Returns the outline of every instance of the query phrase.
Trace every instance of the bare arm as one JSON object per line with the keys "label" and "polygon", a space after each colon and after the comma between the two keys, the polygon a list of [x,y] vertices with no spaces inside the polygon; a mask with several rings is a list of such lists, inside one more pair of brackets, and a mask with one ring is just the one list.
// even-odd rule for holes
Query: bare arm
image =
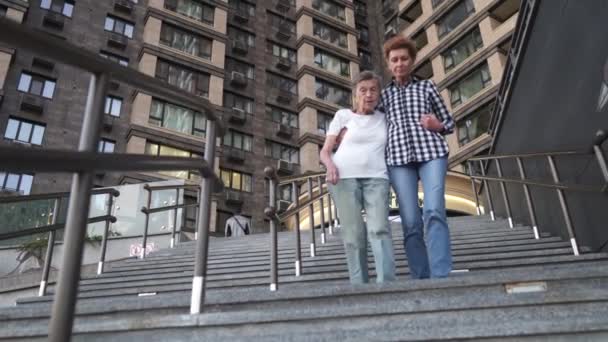
{"label": "bare arm", "polygon": [[339,179],[339,174],[337,168],[333,162],[331,158],[331,153],[333,149],[336,144],[337,136],[333,135],[327,135],[323,146],[320,153],[320,157],[321,161],[325,166],[327,170],[327,176],[326,180],[330,183],[336,185]]}

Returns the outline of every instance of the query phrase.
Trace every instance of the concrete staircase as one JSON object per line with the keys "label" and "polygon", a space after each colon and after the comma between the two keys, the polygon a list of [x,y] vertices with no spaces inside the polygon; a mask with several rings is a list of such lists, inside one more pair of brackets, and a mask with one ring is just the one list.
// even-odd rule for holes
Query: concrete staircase
{"label": "concrete staircase", "polygon": [[[134,259],[112,264],[104,275],[81,280],[73,341],[179,341],[202,340],[242,341],[253,340],[285,341],[334,340],[439,340],[456,339],[582,341],[608,341],[608,254],[588,253],[574,257],[569,242],[545,235],[536,241],[530,228],[521,226],[509,229],[506,220],[491,222],[486,216],[450,218],[455,273],[448,279],[410,280],[402,243],[400,224],[393,223],[399,281],[390,284],[357,286],[349,285],[339,230],[323,245],[317,244],[317,257],[309,258],[309,232],[304,232],[302,238],[303,276],[294,277],[294,232],[279,233],[279,291],[269,292],[269,236],[264,234],[235,239],[211,239],[205,314],[189,315],[194,247],[193,243],[183,243],[177,249],[160,251],[143,260]],[[0,308],[0,340],[45,340],[53,289],[47,297],[21,298],[14,307]],[[374,269],[370,254],[370,270]]]}

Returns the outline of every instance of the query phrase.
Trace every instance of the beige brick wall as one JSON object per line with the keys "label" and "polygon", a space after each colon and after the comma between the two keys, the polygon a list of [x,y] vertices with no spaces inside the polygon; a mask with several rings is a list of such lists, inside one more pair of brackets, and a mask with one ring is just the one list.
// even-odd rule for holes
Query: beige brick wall
{"label": "beige brick wall", "polygon": [[304,74],[298,81],[298,87],[299,101],[301,101],[308,97],[311,98],[315,98],[315,80],[312,75]]}
{"label": "beige brick wall", "polygon": [[211,60],[212,64],[220,68],[224,69],[225,67],[226,44],[217,40],[213,40],[212,47],[212,53]]}
{"label": "beige brick wall", "polygon": [[305,43],[298,49],[297,54],[298,68],[300,68],[306,65],[311,66],[315,66],[314,61],[314,48],[312,45]]}
{"label": "beige brick wall", "polygon": [[160,19],[153,17],[149,17],[144,27],[143,37],[143,41],[146,43],[157,46],[159,45],[161,30],[162,22]]}
{"label": "beige brick wall", "polygon": [[209,93],[209,101],[213,104],[220,106],[223,104],[223,82],[224,82],[223,78],[218,77],[213,74],[210,78]]}
{"label": "beige brick wall", "polygon": [[300,162],[301,172],[303,173],[307,171],[319,171],[319,164],[320,160],[319,155],[319,149],[318,145],[311,143],[307,143],[300,147]]}
{"label": "beige brick wall", "polygon": [[0,89],[4,89],[4,83],[9,69],[12,56],[11,54],[0,52]]}
{"label": "beige brick wall", "polygon": [[8,19],[14,20],[15,21],[22,24],[25,13],[21,11],[11,8],[7,8],[6,15],[4,16]]}
{"label": "beige brick wall", "polygon": [[317,133],[317,113],[316,109],[309,107],[305,107],[299,114],[299,128],[300,136],[302,136],[306,133]]}
{"label": "beige brick wall", "polygon": [[313,36],[313,18],[307,15],[302,15],[296,24],[296,38],[300,40],[300,37],[304,35]]}
{"label": "beige brick wall", "polygon": [[153,55],[146,53],[144,53],[140,59],[138,67],[139,71],[147,75],[154,77],[156,69],[157,57]]}
{"label": "beige brick wall", "polygon": [[146,139],[144,138],[139,137],[135,136],[131,136],[128,141],[127,144],[126,152],[128,153],[139,154],[144,154],[145,152]]}
{"label": "beige brick wall", "polygon": [[130,118],[132,123],[142,125],[148,125],[149,113],[150,113],[152,97],[147,94],[139,92],[135,97],[132,106]]}

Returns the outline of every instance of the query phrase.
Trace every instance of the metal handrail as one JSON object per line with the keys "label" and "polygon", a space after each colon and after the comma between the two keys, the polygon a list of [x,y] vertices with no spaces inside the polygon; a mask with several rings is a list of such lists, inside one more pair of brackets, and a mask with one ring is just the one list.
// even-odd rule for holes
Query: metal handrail
{"label": "metal handrail", "polygon": [[[481,181],[486,190],[487,201],[490,211],[491,220],[495,220],[492,197],[488,182],[495,182],[499,184],[501,190],[506,213],[510,226],[514,227],[511,211],[511,207],[506,187],[507,183],[522,184],[535,239],[540,237],[535,208],[530,191],[529,186],[541,187],[555,190],[557,195],[574,255],[579,255],[579,248],[574,227],[564,191],[608,193],[608,166],[601,146],[608,138],[608,132],[599,129],[595,134],[591,148],[587,150],[513,154],[493,155],[474,157],[467,160],[469,172],[478,212],[480,207],[475,181]],[[555,157],[564,156],[587,156],[592,154],[597,162],[604,181],[602,185],[598,186],[569,184],[562,183],[555,161]],[[523,158],[546,158],[553,183],[528,180],[525,171],[523,163]],[[502,173],[501,161],[515,159],[521,179],[515,179],[504,177]],[[486,176],[486,170],[491,162],[495,162],[498,177]],[[481,176],[476,175],[472,166],[472,162],[479,162],[481,167]]]}
{"label": "metal handrail", "polygon": [[[0,234],[0,240],[5,240],[34,235],[50,232],[56,231],[64,228],[66,224],[53,224],[32,228],[27,228],[22,230],[6,233]],[[96,216],[88,219],[86,224],[90,224],[109,221],[115,224],[116,220],[116,217],[111,215],[102,215],[100,216]]]}
{"label": "metal handrail", "polygon": [[[50,199],[57,199],[70,196],[70,192],[59,192],[57,193],[53,193],[39,194],[18,196],[4,197],[0,197],[0,204],[12,203],[32,201]],[[116,197],[119,196],[120,192],[113,188],[100,188],[91,190],[91,195],[106,194],[111,194]]]}
{"label": "metal handrail", "polygon": [[[217,116],[211,112],[212,108],[208,100],[194,96],[177,87],[135,70],[104,59],[95,52],[86,50],[81,47],[43,32],[21,25],[6,18],[0,18],[0,42],[15,48],[27,50],[34,54],[76,67],[91,74],[77,151],[58,151],[4,147],[0,148],[0,158],[3,170],[14,172],[71,172],[73,176],[65,226],[64,253],[49,324],[49,341],[62,342],[70,339],[72,331],[83,249],[83,245],[94,173],[101,171],[151,171],[196,170],[201,173],[201,193],[198,214],[198,233],[190,312],[194,314],[199,314],[204,303],[208,253],[208,227],[210,220],[212,182],[220,183],[212,167],[215,157],[216,134],[224,130]],[[204,159],[168,157],[157,157],[142,155],[116,154],[106,155],[97,153],[97,146],[99,142],[108,85],[111,79],[130,85],[140,90],[201,112],[207,118],[206,137]]]}

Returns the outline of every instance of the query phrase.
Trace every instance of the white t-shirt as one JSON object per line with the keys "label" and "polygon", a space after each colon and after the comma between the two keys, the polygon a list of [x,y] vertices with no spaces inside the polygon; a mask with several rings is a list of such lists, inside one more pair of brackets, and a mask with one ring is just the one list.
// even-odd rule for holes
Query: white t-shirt
{"label": "white t-shirt", "polygon": [[340,178],[383,178],[388,179],[387,169],[385,159],[385,149],[387,141],[387,127],[384,113],[376,111],[372,114],[367,115],[357,114],[348,109],[342,109],[337,111],[328,128],[327,135],[332,135],[337,136],[342,128],[346,126],[347,130],[336,153],[331,157],[338,170]]}

